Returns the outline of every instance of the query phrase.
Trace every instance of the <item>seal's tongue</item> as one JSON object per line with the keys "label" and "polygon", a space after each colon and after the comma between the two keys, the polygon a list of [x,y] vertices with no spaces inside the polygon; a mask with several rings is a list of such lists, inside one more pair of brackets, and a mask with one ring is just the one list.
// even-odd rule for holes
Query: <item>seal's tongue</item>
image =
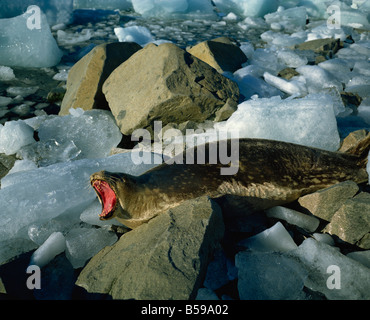
{"label": "seal's tongue", "polygon": [[102,203],[102,213],[100,214],[100,218],[103,219],[109,219],[111,216],[115,208],[117,199],[116,200],[116,195],[107,182],[99,180],[95,180],[97,181],[94,181],[93,186],[97,192]]}

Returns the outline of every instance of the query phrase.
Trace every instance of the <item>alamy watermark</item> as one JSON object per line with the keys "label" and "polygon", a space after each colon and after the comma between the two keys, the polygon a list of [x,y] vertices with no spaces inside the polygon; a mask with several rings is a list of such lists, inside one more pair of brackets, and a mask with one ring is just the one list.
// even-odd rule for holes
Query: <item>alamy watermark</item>
{"label": "alamy watermark", "polygon": [[[341,18],[341,13],[342,15],[341,8],[341,2],[335,2],[328,6],[326,11],[329,15],[328,19],[327,20],[327,28],[330,29],[340,29],[342,25]],[[352,0],[352,3],[351,8],[354,9],[359,9],[359,7],[367,0]]]}
{"label": "alamy watermark", "polygon": [[[326,274],[330,275],[326,279],[326,285],[329,290],[341,290],[341,270],[339,266],[335,265],[329,265],[326,270]],[[26,285],[29,290],[35,290],[41,289],[41,270],[39,266],[35,265],[29,265],[25,273],[31,275],[27,278]]]}
{"label": "alamy watermark", "polygon": [[326,285],[329,290],[333,290],[335,289],[340,290],[341,288],[341,271],[339,266],[335,265],[332,265],[328,266],[326,273],[331,275],[327,278]]}
{"label": "alamy watermark", "polygon": [[39,266],[35,265],[29,265],[26,271],[27,274],[29,274],[31,275],[27,278],[26,285],[29,290],[41,289],[41,270]]}
{"label": "alamy watermark", "polygon": [[[154,135],[153,139],[149,130],[143,129],[138,129],[133,132],[131,136],[131,141],[142,141],[135,146],[131,154],[131,158],[134,164],[160,164],[164,163],[171,164],[206,164],[206,142],[213,142],[208,145],[208,164],[215,164],[221,163],[224,167],[220,168],[220,175],[233,175],[237,173],[239,169],[239,131],[220,131],[213,129],[205,131],[201,129],[187,129],[184,137],[179,129],[170,129],[162,132],[162,121],[154,121]],[[161,155],[168,155],[170,156],[166,159]],[[151,153],[155,153],[153,159]]]}
{"label": "alamy watermark", "polygon": [[340,29],[341,27],[341,11],[340,6],[334,4],[329,6],[328,7],[326,11],[330,16],[329,17],[327,20],[327,28],[330,29]]}
{"label": "alamy watermark", "polygon": [[27,19],[26,23],[27,27],[29,30],[33,30],[35,29],[40,30],[41,28],[41,8],[36,5],[32,5],[28,7],[26,12],[25,15],[28,16]]}

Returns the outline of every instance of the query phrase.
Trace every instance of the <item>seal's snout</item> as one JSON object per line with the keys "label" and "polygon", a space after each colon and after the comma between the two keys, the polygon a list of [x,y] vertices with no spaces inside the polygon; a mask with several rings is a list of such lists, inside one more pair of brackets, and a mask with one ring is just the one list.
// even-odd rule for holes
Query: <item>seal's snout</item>
{"label": "seal's snout", "polygon": [[90,183],[93,187],[93,183],[97,180],[104,180],[104,178],[106,174],[106,172],[104,171],[101,171],[91,174],[90,179]]}
{"label": "seal's snout", "polygon": [[100,219],[103,220],[107,220],[113,217],[113,214],[116,209],[117,203],[117,197],[115,193],[108,183],[106,181],[102,180],[98,180],[94,179],[96,180],[91,180],[91,183],[97,194],[100,201],[102,205],[102,211],[100,215]]}

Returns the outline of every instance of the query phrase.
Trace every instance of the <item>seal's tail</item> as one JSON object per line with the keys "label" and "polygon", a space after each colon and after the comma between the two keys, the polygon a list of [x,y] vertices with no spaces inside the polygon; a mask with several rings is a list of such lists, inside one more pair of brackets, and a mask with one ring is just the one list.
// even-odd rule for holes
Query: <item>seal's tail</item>
{"label": "seal's tail", "polygon": [[[350,147],[342,151],[348,154],[354,155],[358,157],[358,161],[357,162],[358,166],[362,168],[366,168],[367,163],[370,149],[370,133],[366,130],[361,130],[351,133],[354,138],[357,134],[357,137],[356,142]],[[344,146],[343,145],[340,151],[341,151]]]}

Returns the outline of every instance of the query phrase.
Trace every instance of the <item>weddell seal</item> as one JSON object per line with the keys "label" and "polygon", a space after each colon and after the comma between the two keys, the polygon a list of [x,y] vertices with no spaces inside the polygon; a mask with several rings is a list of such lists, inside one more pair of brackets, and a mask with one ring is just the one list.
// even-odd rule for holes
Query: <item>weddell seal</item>
{"label": "weddell seal", "polygon": [[[238,155],[238,169],[236,173],[231,175],[222,175],[219,170],[223,165],[209,157],[209,149],[219,143],[224,143],[229,147],[232,140],[217,141],[206,144],[203,149],[204,154],[198,153],[199,146],[194,149],[194,164],[180,164],[176,163],[171,165],[164,163],[138,176],[103,171],[92,174],[90,178],[91,185],[95,190],[102,204],[101,220],[106,220],[114,217],[129,228],[134,228],[149,220],[165,210],[176,206],[186,200],[206,195],[214,199],[222,197],[226,198],[228,204],[234,204],[237,208],[242,203],[256,210],[262,210],[273,206],[291,202],[304,195],[343,181],[350,180],[360,183],[367,181],[368,176],[365,168],[370,145],[370,133],[365,141],[354,150],[356,154],[332,152],[290,143],[260,139],[238,139],[239,149],[232,151]],[[199,164],[196,160],[205,156],[203,164]],[[185,153],[179,155],[185,159]],[[232,162],[230,166],[236,165]]]}

